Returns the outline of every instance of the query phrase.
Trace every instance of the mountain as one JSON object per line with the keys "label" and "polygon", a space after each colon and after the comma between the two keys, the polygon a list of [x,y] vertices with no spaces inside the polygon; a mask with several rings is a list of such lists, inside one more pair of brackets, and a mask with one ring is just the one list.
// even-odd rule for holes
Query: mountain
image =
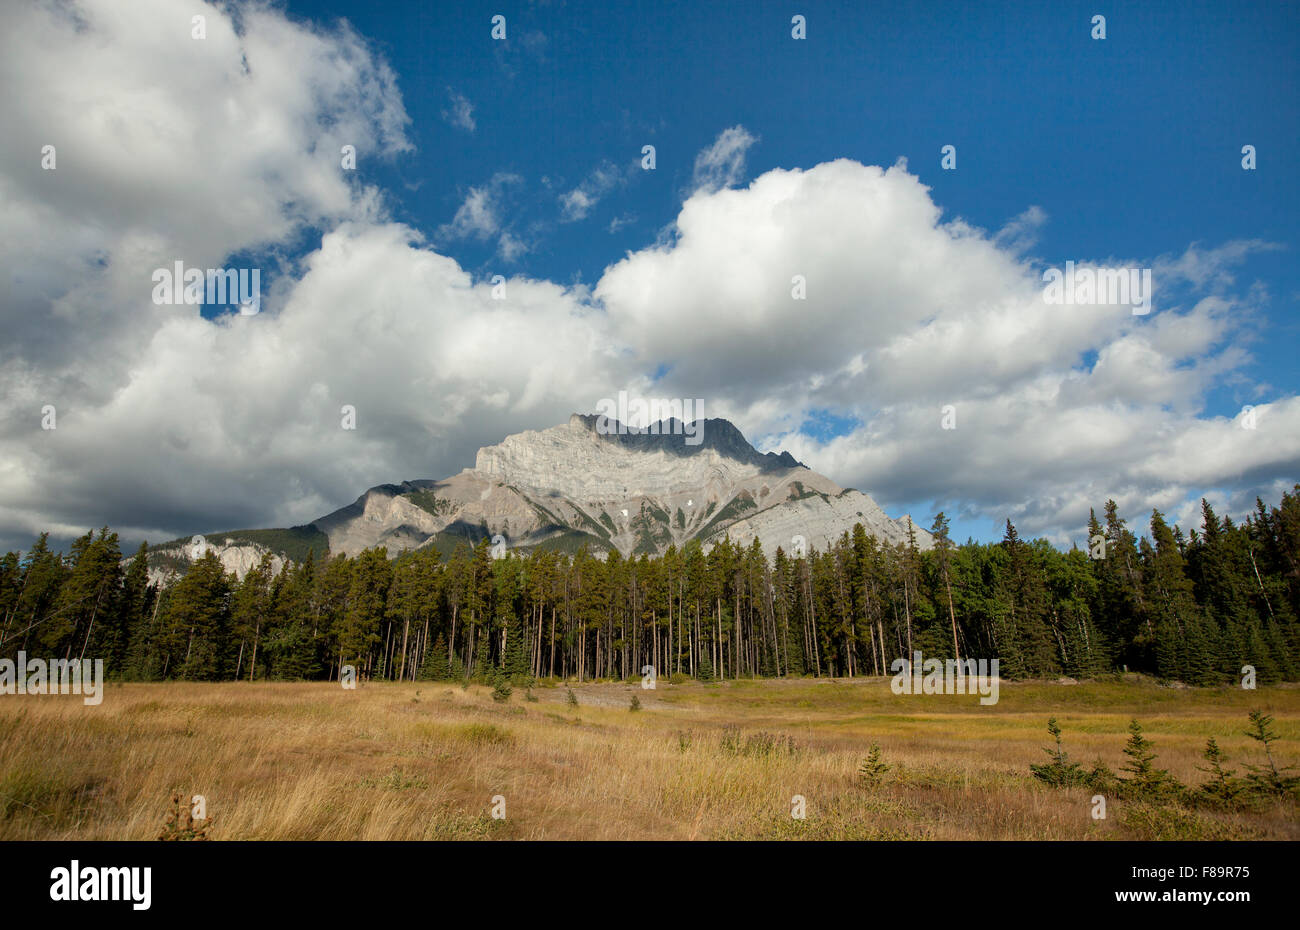
{"label": "mountain", "polygon": [[[784,453],[759,453],[727,419],[710,419],[687,424],[671,419],[639,431],[603,417],[573,414],[567,423],[540,431],[524,431],[478,451],[474,467],[442,480],[420,480],[374,486],[352,503],[305,526],[276,530],[249,530],[207,534],[202,543],[216,550],[230,569],[242,574],[266,550],[288,559],[302,559],[308,549],[353,555],[366,548],[386,546],[390,555],[431,545],[447,554],[459,544],[489,538],[510,547],[527,549],[539,546],[574,551],[583,544],[595,551],[617,550],[624,555],[660,554],[670,545],[697,539],[707,546],[726,535],[744,546],[759,537],[769,557],[779,545],[789,553],[803,546],[823,549],[856,523],[885,543],[907,542],[908,517],[893,521],[867,494],[841,487]],[[187,538],[158,547],[155,565],[184,563],[193,544]],[[918,526],[915,530],[918,546],[929,549],[933,538]]]}

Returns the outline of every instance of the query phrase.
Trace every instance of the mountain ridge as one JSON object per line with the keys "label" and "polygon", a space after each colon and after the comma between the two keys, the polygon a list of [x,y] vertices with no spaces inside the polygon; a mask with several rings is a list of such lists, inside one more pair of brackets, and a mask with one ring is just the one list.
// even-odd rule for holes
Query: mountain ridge
{"label": "mountain ridge", "polygon": [[[825,548],[856,522],[887,545],[908,540],[908,517],[891,520],[866,493],[841,487],[784,452],[759,452],[729,420],[714,418],[684,423],[672,418],[638,429],[604,416],[573,413],[563,425],[511,434],[477,452],[474,466],[444,479],[418,479],[375,485],[344,506],[297,528],[217,532],[202,538],[238,575],[250,567],[250,551],[270,551],[282,560],[304,556],[298,550],[312,541],[326,540],[330,554],[355,554],[363,549],[386,546],[390,554],[432,546],[447,555],[457,545],[488,538],[505,547],[616,550],[625,556],[654,555],[697,538],[707,548],[725,536],[744,546],[758,538],[769,557],[778,546],[794,552]],[[191,558],[194,542],[181,539],[156,548],[160,562]],[[933,545],[929,534],[913,524],[919,548]]]}

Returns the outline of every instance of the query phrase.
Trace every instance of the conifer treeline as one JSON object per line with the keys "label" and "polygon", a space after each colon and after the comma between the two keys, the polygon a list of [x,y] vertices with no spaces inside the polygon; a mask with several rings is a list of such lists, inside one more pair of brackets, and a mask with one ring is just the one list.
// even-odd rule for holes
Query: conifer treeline
{"label": "conifer treeline", "polygon": [[1200,685],[1238,679],[1244,665],[1254,666],[1260,683],[1300,676],[1300,484],[1271,510],[1258,500],[1256,513],[1239,526],[1202,503],[1202,528],[1186,537],[1154,510],[1148,535],[1138,540],[1109,501],[1088,532],[1108,539],[1104,559],[1021,539],[1009,520],[1001,543],[953,545],[943,513],[934,520],[936,547],[923,553],[914,543],[884,546],[858,526],[829,549],[794,558],[779,549],[769,562],[757,542],[743,548],[725,540],[706,553],[696,541],[652,559],[536,551],[493,558],[487,540],[444,561],[431,549],[390,560],[383,548],[319,561],[311,556],[274,573],[269,556],[239,581],[210,552],[162,591],[148,582],[146,545],[124,566],[116,536],[106,528],[76,540],[67,556],[51,551],[44,535],[21,557],[11,551],[0,562],[0,657],[104,658],[108,676],[130,680],[335,679],[344,663],[378,679],[627,678],[652,665],[658,674],[701,678],[799,675],[844,676],[889,674],[892,661],[920,649],[927,658],[999,658],[1004,677],[1091,676],[1125,668]]}

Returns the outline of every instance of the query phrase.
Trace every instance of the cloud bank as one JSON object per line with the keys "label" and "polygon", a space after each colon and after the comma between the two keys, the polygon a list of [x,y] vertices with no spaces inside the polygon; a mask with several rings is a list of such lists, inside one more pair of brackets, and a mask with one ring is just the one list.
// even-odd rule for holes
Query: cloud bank
{"label": "cloud bank", "polygon": [[[1262,292],[1236,282],[1239,267],[1268,243],[1191,244],[1178,254],[1108,262],[1155,268],[1155,313],[1136,317],[1124,306],[1050,306],[1042,300],[1041,268],[1023,256],[1049,218],[1031,204],[993,233],[948,218],[903,162],[885,169],[840,159],[803,170],[769,170],[740,188],[753,135],[740,125],[726,130],[696,160],[692,188],[668,237],[612,264],[590,289],[514,275],[497,288],[429,245],[422,231],[391,221],[383,195],[340,166],[341,146],[378,159],[411,150],[396,76],[346,25],[325,30],[290,21],[268,6],[87,2],[19,6],[0,40],[6,94],[0,102],[0,229],[6,338],[0,351],[0,545],[22,547],[41,529],[69,536],[106,523],[133,539],[307,521],[345,503],[374,483],[448,475],[472,464],[474,450],[513,431],[548,427],[620,390],[705,399],[705,410],[887,505],[921,501],[991,523],[1010,515],[1024,534],[1080,539],[1089,508],[1112,496],[1139,527],[1154,506],[1191,526],[1192,503],[1205,492],[1232,514],[1274,496],[1300,473],[1300,397],[1258,395],[1245,376]],[[173,263],[220,268],[254,254],[283,265],[259,315],[203,318],[196,307],[153,305],[150,272]],[[502,254],[524,248],[503,231],[502,197],[523,178],[499,175],[468,195],[438,234],[444,242],[499,237]],[[1250,420],[1207,414],[1209,392],[1230,380],[1254,405]],[[616,186],[599,170],[562,203],[575,221]],[[822,439],[809,423],[828,412],[852,428]],[[192,14],[207,16],[207,39],[190,38]],[[80,63],[76,70],[40,67],[47,55]],[[356,407],[357,430],[341,429],[341,406]],[[41,168],[41,146],[56,146],[57,169]],[[43,405],[57,408],[57,429],[41,429]]]}

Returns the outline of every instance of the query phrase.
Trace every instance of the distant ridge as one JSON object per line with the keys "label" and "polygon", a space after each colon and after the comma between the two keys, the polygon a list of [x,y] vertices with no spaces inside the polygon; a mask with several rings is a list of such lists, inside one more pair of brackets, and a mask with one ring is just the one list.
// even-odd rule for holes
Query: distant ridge
{"label": "distant ridge", "polygon": [[[442,480],[425,479],[373,486],[352,503],[301,527],[206,534],[205,541],[239,575],[268,550],[281,559],[302,559],[309,547],[322,556],[385,546],[390,554],[432,546],[447,554],[458,545],[496,537],[508,547],[621,552],[622,556],[656,555],[694,539],[708,546],[726,536],[745,546],[758,537],[769,557],[777,549],[824,548],[857,523],[882,542],[893,544],[907,541],[909,518],[890,519],[867,494],[839,486],[784,452],[759,453],[730,421],[718,417],[684,424],[672,418],[640,430],[597,415],[574,413],[566,423],[543,430],[516,433],[478,451],[474,467]],[[189,560],[189,539],[156,548],[156,567],[178,570]],[[914,527],[918,547],[929,548],[933,540],[922,528]]]}

